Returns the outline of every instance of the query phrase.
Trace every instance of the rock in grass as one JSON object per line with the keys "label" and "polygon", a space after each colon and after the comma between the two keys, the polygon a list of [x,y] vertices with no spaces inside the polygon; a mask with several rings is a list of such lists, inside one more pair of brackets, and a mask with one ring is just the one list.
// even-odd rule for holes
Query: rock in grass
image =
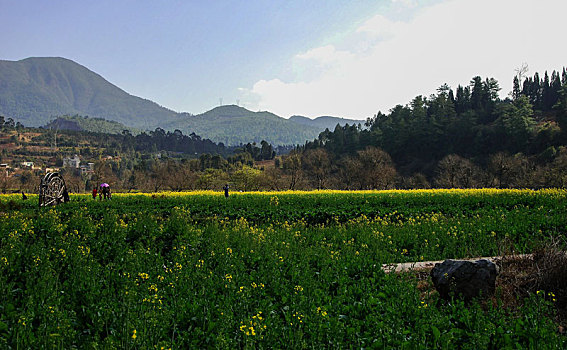
{"label": "rock in grass", "polygon": [[448,299],[453,295],[456,297],[461,297],[465,300],[468,301],[481,295],[485,297],[493,294],[495,290],[495,285],[497,273],[497,268],[495,264],[488,260],[482,259],[474,262],[461,260],[446,260],[442,263],[437,263],[431,271],[431,275],[434,286],[443,299]]}

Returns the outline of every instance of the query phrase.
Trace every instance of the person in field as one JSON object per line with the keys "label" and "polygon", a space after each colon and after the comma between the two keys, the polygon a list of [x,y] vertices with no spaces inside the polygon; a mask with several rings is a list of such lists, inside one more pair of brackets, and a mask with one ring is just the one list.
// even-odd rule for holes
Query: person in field
{"label": "person in field", "polygon": [[229,196],[229,185],[227,184],[226,183],[224,187],[223,187],[225,198],[228,198]]}
{"label": "person in field", "polygon": [[96,200],[97,194],[97,189],[95,186],[92,191],[92,196],[94,200]]}

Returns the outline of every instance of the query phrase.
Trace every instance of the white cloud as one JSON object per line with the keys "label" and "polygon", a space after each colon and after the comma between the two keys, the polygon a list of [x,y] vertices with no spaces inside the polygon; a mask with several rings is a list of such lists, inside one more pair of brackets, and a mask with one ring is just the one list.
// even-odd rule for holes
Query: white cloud
{"label": "white cloud", "polygon": [[324,64],[328,64],[347,61],[353,58],[354,55],[347,51],[337,51],[333,45],[328,45],[326,46],[320,47],[312,49],[304,53],[297,54],[295,57],[302,60],[314,60],[320,63]]}
{"label": "white cloud", "polygon": [[415,7],[418,5],[417,0],[392,0],[393,3],[399,3],[406,7],[412,8],[410,7]]}
{"label": "white cloud", "polygon": [[[332,115],[358,118],[362,119],[373,115],[379,110],[386,111],[398,104],[405,104],[418,94],[428,95],[435,92],[436,88],[446,82],[454,88],[459,84],[466,84],[473,76],[494,77],[501,83],[503,96],[509,92],[514,71],[523,61],[529,64],[530,74],[547,70],[560,69],[566,64],[567,50],[559,34],[564,32],[562,15],[567,11],[567,0],[450,0],[422,10],[409,22],[395,22],[378,14],[359,27],[357,40],[368,41],[370,47],[362,53],[338,50],[332,45],[314,48],[306,52],[295,55],[292,64],[298,66],[298,73],[317,70],[317,74],[297,74],[297,81],[286,82],[279,79],[257,81],[249,91],[259,97],[258,108],[271,111],[285,117],[298,114],[314,117],[321,115]],[[369,42],[368,36],[375,38]]]}
{"label": "white cloud", "polygon": [[383,38],[390,38],[396,35],[402,33],[406,29],[408,25],[402,22],[396,22],[389,19],[380,14],[378,14],[368,20],[361,26],[357,30],[358,33],[367,33],[373,36]]}

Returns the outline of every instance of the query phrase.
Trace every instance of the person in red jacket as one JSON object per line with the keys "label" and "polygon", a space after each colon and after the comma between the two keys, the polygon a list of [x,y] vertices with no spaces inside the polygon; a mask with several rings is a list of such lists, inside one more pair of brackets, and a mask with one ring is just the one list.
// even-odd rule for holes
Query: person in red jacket
{"label": "person in red jacket", "polygon": [[92,191],[92,193],[93,199],[97,200],[96,199],[97,195],[97,189],[95,186]]}

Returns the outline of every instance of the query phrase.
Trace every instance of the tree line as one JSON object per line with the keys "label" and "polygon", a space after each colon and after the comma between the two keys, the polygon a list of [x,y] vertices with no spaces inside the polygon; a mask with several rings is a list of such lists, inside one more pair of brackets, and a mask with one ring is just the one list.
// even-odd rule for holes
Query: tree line
{"label": "tree line", "polygon": [[[363,124],[336,126],[332,131],[327,129],[314,140],[293,148],[284,155],[264,141],[258,145],[251,143],[231,148],[205,140],[194,134],[184,135],[178,130],[172,132],[161,129],[135,136],[128,133],[101,136],[81,150],[93,152],[96,142],[104,146],[105,152],[119,152],[123,158],[97,161],[94,176],[89,181],[68,173],[78,192],[101,180],[113,183],[115,190],[140,191],[219,189],[227,182],[235,190],[334,189],[374,189],[448,187],[455,188],[484,187],[517,188],[565,187],[567,183],[567,75],[564,68],[561,73],[553,71],[551,75],[525,77],[520,70],[514,78],[514,89],[504,100],[499,97],[500,85],[495,79],[475,77],[466,85],[453,89],[445,84],[429,97],[417,96],[406,105],[397,105],[387,113],[379,112]],[[72,145],[74,141],[66,140],[60,144]]]}
{"label": "tree line", "polygon": [[[547,72],[541,80],[538,74],[520,81],[518,76],[514,77],[514,89],[509,98],[499,99],[499,82],[491,78],[474,77],[467,86],[458,86],[455,93],[447,84],[442,86],[430,97],[418,96],[405,106],[397,105],[386,114],[381,112],[366,121],[365,126],[357,125],[338,126],[332,131],[326,130],[316,139],[299,148],[298,152],[304,160],[314,158],[320,167],[319,174],[312,174],[312,183],[322,188],[324,176],[339,182],[338,187],[355,188],[374,188],[420,186],[469,187],[484,186],[523,187],[563,186],[564,177],[556,174],[562,170],[567,142],[567,74],[564,68],[561,74],[554,71],[549,79]],[[373,175],[363,173],[382,167],[389,165],[388,170],[375,171]],[[305,172],[312,167],[308,161],[302,168]],[[361,179],[366,177],[370,179],[361,184]],[[375,177],[385,178],[381,183]],[[460,175],[448,175],[451,171]]]}

